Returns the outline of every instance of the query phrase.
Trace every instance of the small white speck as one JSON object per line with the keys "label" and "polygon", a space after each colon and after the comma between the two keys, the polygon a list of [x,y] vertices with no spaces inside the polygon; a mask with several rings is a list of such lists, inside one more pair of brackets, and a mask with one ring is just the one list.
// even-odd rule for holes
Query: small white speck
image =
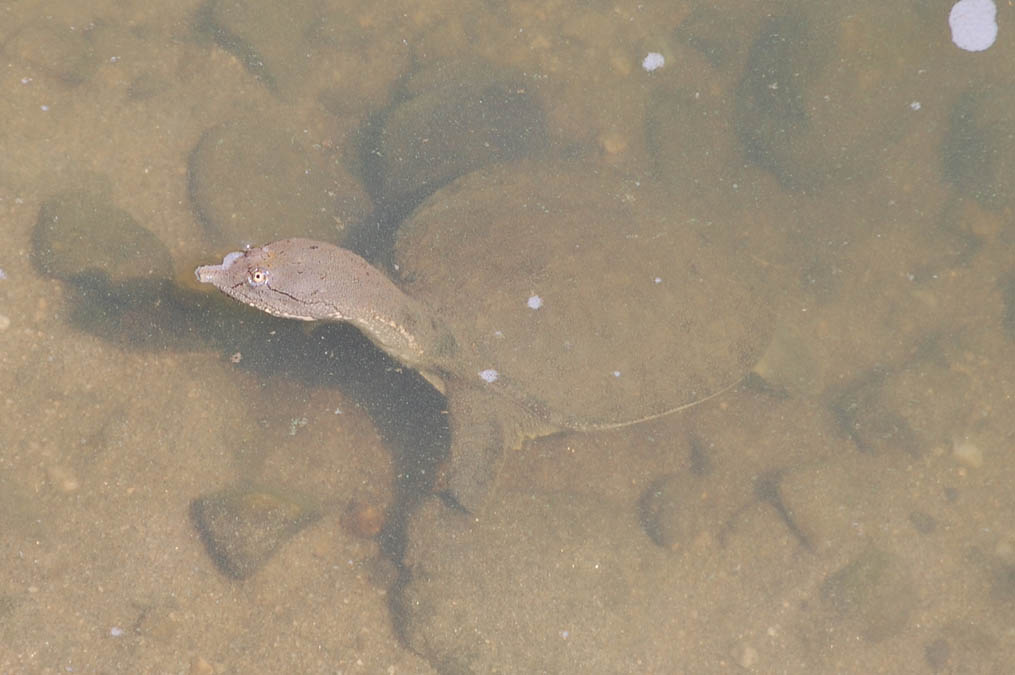
{"label": "small white speck", "polygon": [[300,418],[294,418],[290,420],[289,431],[289,436],[295,436],[299,428],[307,427],[309,419],[305,417]]}
{"label": "small white speck", "polygon": [[568,630],[563,630],[559,632],[562,639],[567,640],[570,634]]}
{"label": "small white speck", "polygon": [[499,377],[499,373],[494,369],[486,369],[479,372],[480,378],[489,383],[495,382]]}
{"label": "small white speck", "polygon": [[343,412],[340,408],[336,408],[334,411],[334,414],[337,415],[342,415],[343,413]]}
{"label": "small white speck", "polygon": [[46,112],[48,112],[50,109],[49,105],[46,105],[44,104],[40,106],[41,111]]}
{"label": "small white speck", "polygon": [[27,84],[31,82],[32,82],[32,78],[27,76],[21,78],[21,80],[20,80],[22,84]]}
{"label": "small white speck", "polygon": [[621,375],[621,371],[617,370],[616,370],[612,372],[612,375],[615,377],[620,377]]}
{"label": "small white speck", "polygon": [[114,637],[119,637],[123,635],[124,631],[121,627],[113,626],[110,630],[110,635]]}
{"label": "small white speck", "polygon": [[109,59],[111,63],[117,63],[121,60],[119,56],[111,56],[110,59]]}
{"label": "small white speck", "polygon": [[642,62],[642,66],[645,71],[651,72],[663,67],[665,60],[662,54],[657,52],[649,52],[644,58]]}
{"label": "small white speck", "polygon": [[660,277],[655,277],[654,279],[654,283],[657,284],[663,283],[662,282],[662,278]]}
{"label": "small white speck", "polygon": [[909,108],[914,111],[918,111],[920,110],[922,106],[920,102],[918,101],[913,101],[909,104]]}
{"label": "small white speck", "polygon": [[530,309],[536,310],[542,307],[543,303],[542,299],[538,295],[534,295],[528,298],[527,305]]}
{"label": "small white speck", "polygon": [[5,272],[1,269],[0,270],[0,280],[4,280],[7,279],[7,276]]}

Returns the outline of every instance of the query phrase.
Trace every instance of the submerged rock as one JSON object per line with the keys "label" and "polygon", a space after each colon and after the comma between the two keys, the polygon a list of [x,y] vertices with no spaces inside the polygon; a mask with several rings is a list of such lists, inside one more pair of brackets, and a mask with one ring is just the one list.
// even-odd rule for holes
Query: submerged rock
{"label": "submerged rock", "polygon": [[78,85],[90,79],[97,70],[102,58],[97,46],[102,45],[104,31],[94,23],[84,27],[60,24],[47,16],[49,20],[29,23],[7,38],[2,48],[9,58],[27,63],[49,76],[57,79],[68,85]]}
{"label": "submerged rock", "polygon": [[974,199],[984,207],[997,210],[1010,207],[1015,190],[1012,186],[1015,176],[1015,95],[1006,90],[993,88],[988,90],[967,91],[958,98],[951,112],[947,133],[941,147],[941,158],[944,177],[964,194]]}
{"label": "submerged rock", "polygon": [[218,46],[233,54],[250,73],[275,94],[295,88],[306,74],[313,62],[307,55],[307,39],[320,19],[321,3],[317,0],[298,0],[282,3],[260,0],[231,0],[227,2],[208,0],[198,11],[195,18],[195,27],[198,32],[210,36]]}
{"label": "submerged rock", "polygon": [[639,521],[646,534],[659,546],[675,551],[687,551],[700,536],[716,536],[730,516],[731,507],[725,506],[716,493],[703,488],[702,477],[689,472],[684,472],[667,475],[656,479],[643,494],[639,502]]}
{"label": "submerged rock", "polygon": [[821,586],[820,594],[823,606],[830,611],[834,617],[833,622],[841,621],[845,630],[860,635],[868,641],[876,642],[898,635],[907,625],[910,615],[916,606],[918,597],[906,566],[898,556],[872,546],[837,571],[828,576]]}
{"label": "submerged rock", "polygon": [[151,232],[139,224],[131,215],[115,206],[100,194],[88,191],[66,191],[53,194],[42,203],[37,223],[33,231],[31,258],[37,269],[46,276],[64,281],[78,280],[90,275],[99,275],[114,283],[144,279],[169,279],[172,275],[172,261],[167,247]]}
{"label": "submerged rock", "polygon": [[418,201],[460,176],[487,165],[531,155],[543,145],[545,137],[543,110],[534,94],[520,77],[479,66],[462,69],[435,67],[414,75],[406,84],[403,99],[395,105],[385,118],[374,147],[366,153],[372,164],[371,172],[378,182],[377,191],[383,202],[396,202],[407,199]]}
{"label": "submerged rock", "polygon": [[320,512],[308,498],[301,495],[283,493],[265,488],[245,486],[225,490],[200,497],[193,501],[190,510],[192,521],[216,566],[225,574],[236,579],[244,579],[255,573],[293,536],[320,517]]}
{"label": "submerged rock", "polygon": [[191,154],[189,165],[189,188],[193,205],[206,228],[220,245],[259,244],[284,237],[301,236],[333,242],[339,240],[346,224],[362,219],[371,208],[370,201],[356,179],[343,168],[335,154],[310,144],[299,130],[265,118],[230,121],[206,131]]}
{"label": "submerged rock", "polygon": [[409,580],[397,593],[396,618],[409,645],[443,673],[493,672],[505,664],[512,664],[513,672],[627,672],[633,663],[641,663],[647,673],[676,657],[663,635],[675,628],[662,619],[653,628],[650,616],[676,618],[659,579],[669,556],[640,532],[631,509],[569,494],[537,495],[508,494],[478,520],[449,510],[434,498],[412,520],[405,562]]}
{"label": "submerged rock", "polygon": [[826,184],[867,180],[877,175],[876,168],[886,150],[919,127],[910,104],[918,104],[927,87],[920,74],[934,54],[934,45],[925,36],[935,30],[924,14],[914,10],[903,11],[887,5],[859,12],[843,11],[775,14],[766,21],[751,47],[746,69],[735,92],[735,127],[747,157],[772,172],[785,187],[808,193]]}

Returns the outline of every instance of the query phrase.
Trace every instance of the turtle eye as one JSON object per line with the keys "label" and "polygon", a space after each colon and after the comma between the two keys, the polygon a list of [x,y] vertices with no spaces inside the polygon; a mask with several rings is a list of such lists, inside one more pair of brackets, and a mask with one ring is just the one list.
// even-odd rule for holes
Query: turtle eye
{"label": "turtle eye", "polygon": [[267,283],[269,276],[268,271],[262,268],[251,268],[248,272],[248,277],[247,281],[250,286],[261,286]]}

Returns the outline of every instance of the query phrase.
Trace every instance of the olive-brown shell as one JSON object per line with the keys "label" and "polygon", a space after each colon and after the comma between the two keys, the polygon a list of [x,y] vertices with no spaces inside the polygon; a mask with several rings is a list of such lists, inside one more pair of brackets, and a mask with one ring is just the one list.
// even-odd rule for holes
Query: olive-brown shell
{"label": "olive-brown shell", "polygon": [[771,321],[760,282],[760,264],[735,245],[730,229],[698,220],[674,205],[676,198],[660,194],[618,173],[521,162],[490,167],[457,180],[428,199],[402,228],[396,246],[396,261],[407,293],[430,304],[451,329],[462,352],[458,377],[493,380],[490,385],[544,407],[571,428],[629,422],[694,402],[738,380],[750,370],[767,343]]}

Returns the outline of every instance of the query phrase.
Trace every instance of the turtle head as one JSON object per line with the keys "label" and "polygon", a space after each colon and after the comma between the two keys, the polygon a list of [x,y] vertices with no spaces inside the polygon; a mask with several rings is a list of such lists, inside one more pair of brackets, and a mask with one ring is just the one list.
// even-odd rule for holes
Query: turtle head
{"label": "turtle head", "polygon": [[236,300],[277,317],[309,321],[340,321],[354,324],[382,349],[404,364],[422,369],[443,369],[454,356],[455,341],[443,324],[428,307],[408,296],[381,271],[353,252],[331,244],[306,239],[294,238],[227,254],[221,264],[198,267],[195,272],[199,282],[209,283]]}
{"label": "turtle head", "polygon": [[[342,285],[344,276],[355,276],[355,269],[370,265],[351,252],[329,244],[303,239],[286,239],[266,245],[228,253],[220,264],[197,267],[195,273],[201,283],[209,283],[236,300],[275,316],[308,321],[323,320],[341,320],[351,318],[342,312],[342,295],[328,290]],[[342,263],[352,261],[351,269]]]}

